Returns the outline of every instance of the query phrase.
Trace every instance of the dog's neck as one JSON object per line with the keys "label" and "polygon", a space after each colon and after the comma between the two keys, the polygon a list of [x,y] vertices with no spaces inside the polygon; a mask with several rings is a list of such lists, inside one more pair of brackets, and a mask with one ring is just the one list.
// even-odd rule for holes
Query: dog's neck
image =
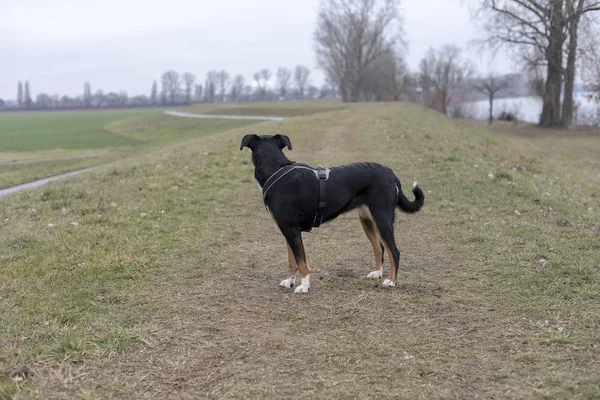
{"label": "dog's neck", "polygon": [[265,157],[260,157],[260,163],[257,164],[253,158],[253,160],[255,167],[255,179],[262,188],[266,182],[273,174],[286,165],[293,164],[293,161],[289,160],[282,152],[278,154],[271,154]]}

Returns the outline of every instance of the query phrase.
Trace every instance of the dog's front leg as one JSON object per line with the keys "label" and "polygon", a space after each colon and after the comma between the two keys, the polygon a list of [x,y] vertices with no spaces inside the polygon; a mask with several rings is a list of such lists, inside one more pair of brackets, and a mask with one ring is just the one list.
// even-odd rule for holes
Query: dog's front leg
{"label": "dog's front leg", "polygon": [[293,254],[292,250],[288,244],[287,247],[288,251],[289,273],[289,278],[283,280],[279,285],[288,289],[294,286],[295,282],[295,278],[298,267]]}
{"label": "dog's front leg", "polygon": [[[310,287],[310,269],[306,261],[305,253],[301,235],[301,229],[282,229],[282,230],[292,254],[294,260],[301,277],[301,284],[295,289],[295,293],[307,293]],[[292,267],[290,262],[290,272]]]}

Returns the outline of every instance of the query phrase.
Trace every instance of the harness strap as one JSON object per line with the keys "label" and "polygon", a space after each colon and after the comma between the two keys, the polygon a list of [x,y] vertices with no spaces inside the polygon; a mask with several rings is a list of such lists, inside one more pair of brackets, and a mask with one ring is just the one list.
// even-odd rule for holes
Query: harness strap
{"label": "harness strap", "polygon": [[320,165],[315,169],[306,164],[295,163],[286,165],[277,170],[274,174],[269,177],[265,183],[263,191],[263,203],[266,199],[266,196],[270,188],[286,175],[296,169],[300,168],[309,170],[315,174],[319,181],[319,200],[317,210],[313,222],[313,227],[319,227],[323,221],[324,217],[324,212],[326,205],[325,199],[326,195],[326,182],[329,178],[329,174],[330,170]]}
{"label": "harness strap", "polygon": [[323,166],[319,165],[317,169],[317,176],[319,180],[319,201],[317,211],[314,218],[313,223],[313,227],[319,227],[323,221],[324,215],[324,210],[326,206],[325,198],[326,194],[326,182],[328,178],[328,172]]}
{"label": "harness strap", "polygon": [[[272,175],[268,179],[265,183],[265,188],[263,191],[263,202],[266,198],[266,196],[269,189],[282,178],[289,173],[294,170],[300,168],[307,169],[313,171],[313,169],[300,165],[292,164],[288,164],[290,165],[283,166]],[[273,182],[268,185],[267,184],[268,182],[280,172],[286,168],[288,168],[286,172],[281,173]]]}

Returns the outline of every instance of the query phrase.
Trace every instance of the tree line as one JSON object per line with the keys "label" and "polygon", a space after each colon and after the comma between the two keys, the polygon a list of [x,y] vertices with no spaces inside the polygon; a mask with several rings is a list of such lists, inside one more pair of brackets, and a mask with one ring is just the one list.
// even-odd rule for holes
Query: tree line
{"label": "tree line", "polygon": [[318,88],[310,81],[310,70],[301,64],[292,69],[279,66],[274,75],[269,68],[263,68],[252,75],[253,80],[249,81],[239,74],[232,78],[226,70],[208,71],[203,81],[199,80],[195,74],[187,72],[181,74],[173,70],[165,71],[160,78],[160,86],[156,80],[152,83],[149,95],[141,95],[130,97],[125,91],[104,93],[101,89],[93,93],[90,82],[85,81],[82,96],[50,95],[41,92],[32,98],[29,81],[18,82],[16,104],[10,107],[0,98],[0,109],[38,110],[55,109],[115,108],[126,107],[141,107],[187,105],[201,103],[236,102],[329,98],[336,97],[336,88],[325,84]]}
{"label": "tree line", "polygon": [[298,65],[294,70],[284,67],[278,68],[274,74],[270,69],[264,68],[254,73],[251,81],[247,81],[241,74],[233,77],[225,70],[216,70],[208,71],[202,82],[193,73],[186,73],[180,74],[173,70],[166,71],[160,78],[160,94],[156,80],[152,85],[150,101],[157,105],[184,105],[198,103],[236,102],[323,98],[336,96],[335,88],[326,84],[318,88],[310,82],[310,71],[306,66]]}
{"label": "tree line", "polygon": [[[409,70],[403,56],[406,51],[399,0],[322,0],[319,7],[314,39],[317,60],[327,79],[320,89],[310,83],[310,70],[302,65],[292,69],[281,67],[274,74],[268,67],[257,71],[248,82],[241,74],[233,77],[225,70],[209,71],[202,81],[190,72],[181,74],[172,70],[167,71],[152,85],[150,95],[129,98],[125,92],[103,94],[101,90],[93,94],[88,81],[84,86],[84,95],[78,97],[38,95],[32,101],[29,83],[18,85],[18,107],[23,109],[185,105],[195,103],[229,102],[338,97],[346,102],[409,100],[450,114],[461,102],[482,96],[490,101],[489,121],[493,120],[493,103],[498,96],[515,95],[515,81],[492,73],[479,75],[457,46],[451,44],[429,50],[420,62],[416,71]],[[521,64],[528,77],[528,86],[533,94],[540,96],[543,106],[539,122],[541,126],[567,126],[572,124],[576,106],[573,97],[576,77],[581,76],[600,102],[600,45],[593,14],[600,10],[600,0],[465,0],[474,6],[474,21],[482,31],[480,45],[496,50],[502,48],[509,51]]]}
{"label": "tree line", "polygon": [[[510,86],[493,74],[477,77],[471,65],[461,57],[461,49],[451,44],[438,49],[431,49],[420,63],[418,71],[412,73],[408,71],[402,57],[405,50],[401,16],[399,10],[400,0],[326,0],[321,2],[314,38],[319,66],[325,71],[328,81],[339,88],[342,100],[350,102],[370,100],[392,100],[418,98],[421,103],[447,113],[451,104],[470,91],[481,92],[490,99],[490,122],[494,97]],[[574,109],[573,95],[577,68],[585,69],[589,90],[600,91],[600,55],[598,38],[592,14],[600,10],[600,1],[590,0],[471,0],[470,4],[474,6],[474,21],[484,32],[480,44],[496,50],[502,47],[514,54],[529,74],[532,90],[543,99],[543,107],[539,122],[543,126],[567,126],[572,124]]]}

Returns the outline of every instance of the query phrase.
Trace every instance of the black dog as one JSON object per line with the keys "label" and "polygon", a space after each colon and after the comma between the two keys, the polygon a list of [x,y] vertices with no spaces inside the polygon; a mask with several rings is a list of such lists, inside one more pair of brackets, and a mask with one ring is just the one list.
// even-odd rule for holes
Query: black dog
{"label": "black dog", "polygon": [[[310,269],[306,260],[301,232],[310,230],[321,222],[329,221],[350,210],[357,209],[362,226],[373,247],[376,260],[376,270],[368,274],[368,278],[381,278],[384,248],[391,254],[390,278],[383,281],[382,286],[395,286],[398,270],[400,253],[395,243],[393,227],[396,207],[407,213],[417,212],[425,202],[422,190],[414,183],[412,189],[415,198],[414,202],[409,201],[401,191],[401,183],[390,168],[376,163],[353,163],[332,168],[324,186],[320,184],[322,180],[316,170],[307,165],[290,161],[281,150],[285,147],[292,149],[290,139],[286,136],[277,134],[273,136],[246,135],[242,140],[240,148],[249,147],[252,152],[252,161],[255,167],[255,177],[263,192],[263,198],[265,206],[274,219],[287,241],[290,277],[279,284],[287,288],[294,286],[296,272],[300,271],[301,283],[296,289],[295,293],[307,293],[310,285],[309,280]],[[322,179],[327,175],[324,170],[319,172]],[[325,197],[319,194],[326,188]]]}

